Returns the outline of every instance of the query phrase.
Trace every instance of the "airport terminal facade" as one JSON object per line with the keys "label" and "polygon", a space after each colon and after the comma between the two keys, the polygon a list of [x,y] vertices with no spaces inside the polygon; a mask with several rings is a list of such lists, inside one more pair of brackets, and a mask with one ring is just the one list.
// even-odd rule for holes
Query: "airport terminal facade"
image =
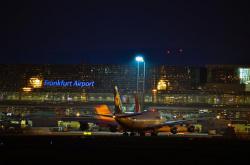
{"label": "airport terminal facade", "polygon": [[132,65],[98,64],[100,65],[89,64],[67,65],[48,65],[0,65],[0,102],[9,102],[13,101],[22,102],[47,102],[60,103],[65,102],[90,103],[113,102],[113,89],[116,84],[122,96],[122,101],[128,103],[133,102],[133,97],[136,92],[143,92],[144,102],[151,104],[207,104],[238,105],[250,105],[250,95],[248,83],[250,79],[250,66],[212,65],[198,67],[190,66],[176,66],[156,65],[146,66],[144,74],[142,66]]}

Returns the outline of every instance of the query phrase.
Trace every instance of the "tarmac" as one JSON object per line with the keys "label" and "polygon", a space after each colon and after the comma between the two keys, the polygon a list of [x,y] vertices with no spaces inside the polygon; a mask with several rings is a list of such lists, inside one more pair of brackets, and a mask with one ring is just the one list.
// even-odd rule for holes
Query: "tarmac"
{"label": "tarmac", "polygon": [[84,164],[114,164],[118,165],[123,164],[165,164],[193,164],[241,164],[244,162],[249,160],[249,153],[250,141],[227,137],[202,135],[187,135],[183,134],[175,135],[161,135],[156,137],[148,136],[142,137],[138,136],[130,137],[123,136],[117,133],[108,135],[104,132],[99,132],[99,134],[83,135],[83,131],[80,135],[30,135],[20,135],[16,136],[8,135],[0,135],[0,146],[1,164],[44,164]]}

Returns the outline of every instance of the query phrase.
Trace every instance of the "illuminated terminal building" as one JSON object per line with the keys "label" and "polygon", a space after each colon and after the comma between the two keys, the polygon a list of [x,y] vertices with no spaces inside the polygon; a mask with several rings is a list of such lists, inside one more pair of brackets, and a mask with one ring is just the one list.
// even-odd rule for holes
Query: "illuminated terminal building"
{"label": "illuminated terminal building", "polygon": [[[23,102],[49,102],[58,103],[69,102],[88,103],[92,102],[100,103],[113,102],[113,89],[116,84],[123,97],[122,98],[124,102],[133,102],[133,96],[136,92],[137,88],[137,69],[136,65],[123,65],[105,64],[97,65],[89,64],[67,65],[0,65],[0,99],[1,103],[14,101]],[[145,84],[144,99],[145,103],[154,104],[209,104],[238,105],[250,105],[249,87],[250,73],[248,66],[243,66],[211,65],[201,67],[154,65],[146,66]]]}

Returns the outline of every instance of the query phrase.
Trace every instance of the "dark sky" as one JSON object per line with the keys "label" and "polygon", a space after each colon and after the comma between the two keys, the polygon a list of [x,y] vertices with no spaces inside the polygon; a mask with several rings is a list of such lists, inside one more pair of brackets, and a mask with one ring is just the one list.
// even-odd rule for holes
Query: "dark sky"
{"label": "dark sky", "polygon": [[146,59],[147,63],[162,63],[172,65],[180,65],[227,64],[250,64],[250,7],[247,1],[233,1],[235,2],[215,0],[213,1],[197,0],[198,1],[186,0],[181,1],[175,0],[156,0],[126,1],[118,0],[114,1],[102,0],[97,1],[93,0],[70,1],[68,0],[52,1],[40,1],[36,0],[14,1],[9,0],[1,12],[1,45],[0,49],[1,57],[0,63],[120,63],[124,64],[132,62],[136,53],[143,53]]}

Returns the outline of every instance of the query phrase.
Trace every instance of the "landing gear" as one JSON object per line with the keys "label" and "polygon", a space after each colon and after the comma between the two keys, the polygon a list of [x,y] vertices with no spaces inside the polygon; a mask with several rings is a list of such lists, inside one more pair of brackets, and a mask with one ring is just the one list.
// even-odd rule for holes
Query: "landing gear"
{"label": "landing gear", "polygon": [[135,136],[135,132],[131,132],[130,135],[131,136]]}
{"label": "landing gear", "polygon": [[111,132],[117,132],[117,127],[111,126],[109,128]]}
{"label": "landing gear", "polygon": [[151,136],[158,136],[157,132],[153,132],[152,131]]}
{"label": "landing gear", "polygon": [[195,131],[195,127],[193,126],[189,126],[188,128],[188,132],[194,132]]}
{"label": "landing gear", "polygon": [[174,127],[170,129],[170,132],[173,134],[177,134],[178,131],[176,127]]}
{"label": "landing gear", "polygon": [[125,133],[124,131],[123,136],[129,136],[129,135],[126,131]]}
{"label": "landing gear", "polygon": [[85,131],[89,129],[89,127],[88,123],[86,123],[80,122],[80,129],[81,131]]}
{"label": "landing gear", "polygon": [[145,132],[140,132],[140,136],[145,136]]}

